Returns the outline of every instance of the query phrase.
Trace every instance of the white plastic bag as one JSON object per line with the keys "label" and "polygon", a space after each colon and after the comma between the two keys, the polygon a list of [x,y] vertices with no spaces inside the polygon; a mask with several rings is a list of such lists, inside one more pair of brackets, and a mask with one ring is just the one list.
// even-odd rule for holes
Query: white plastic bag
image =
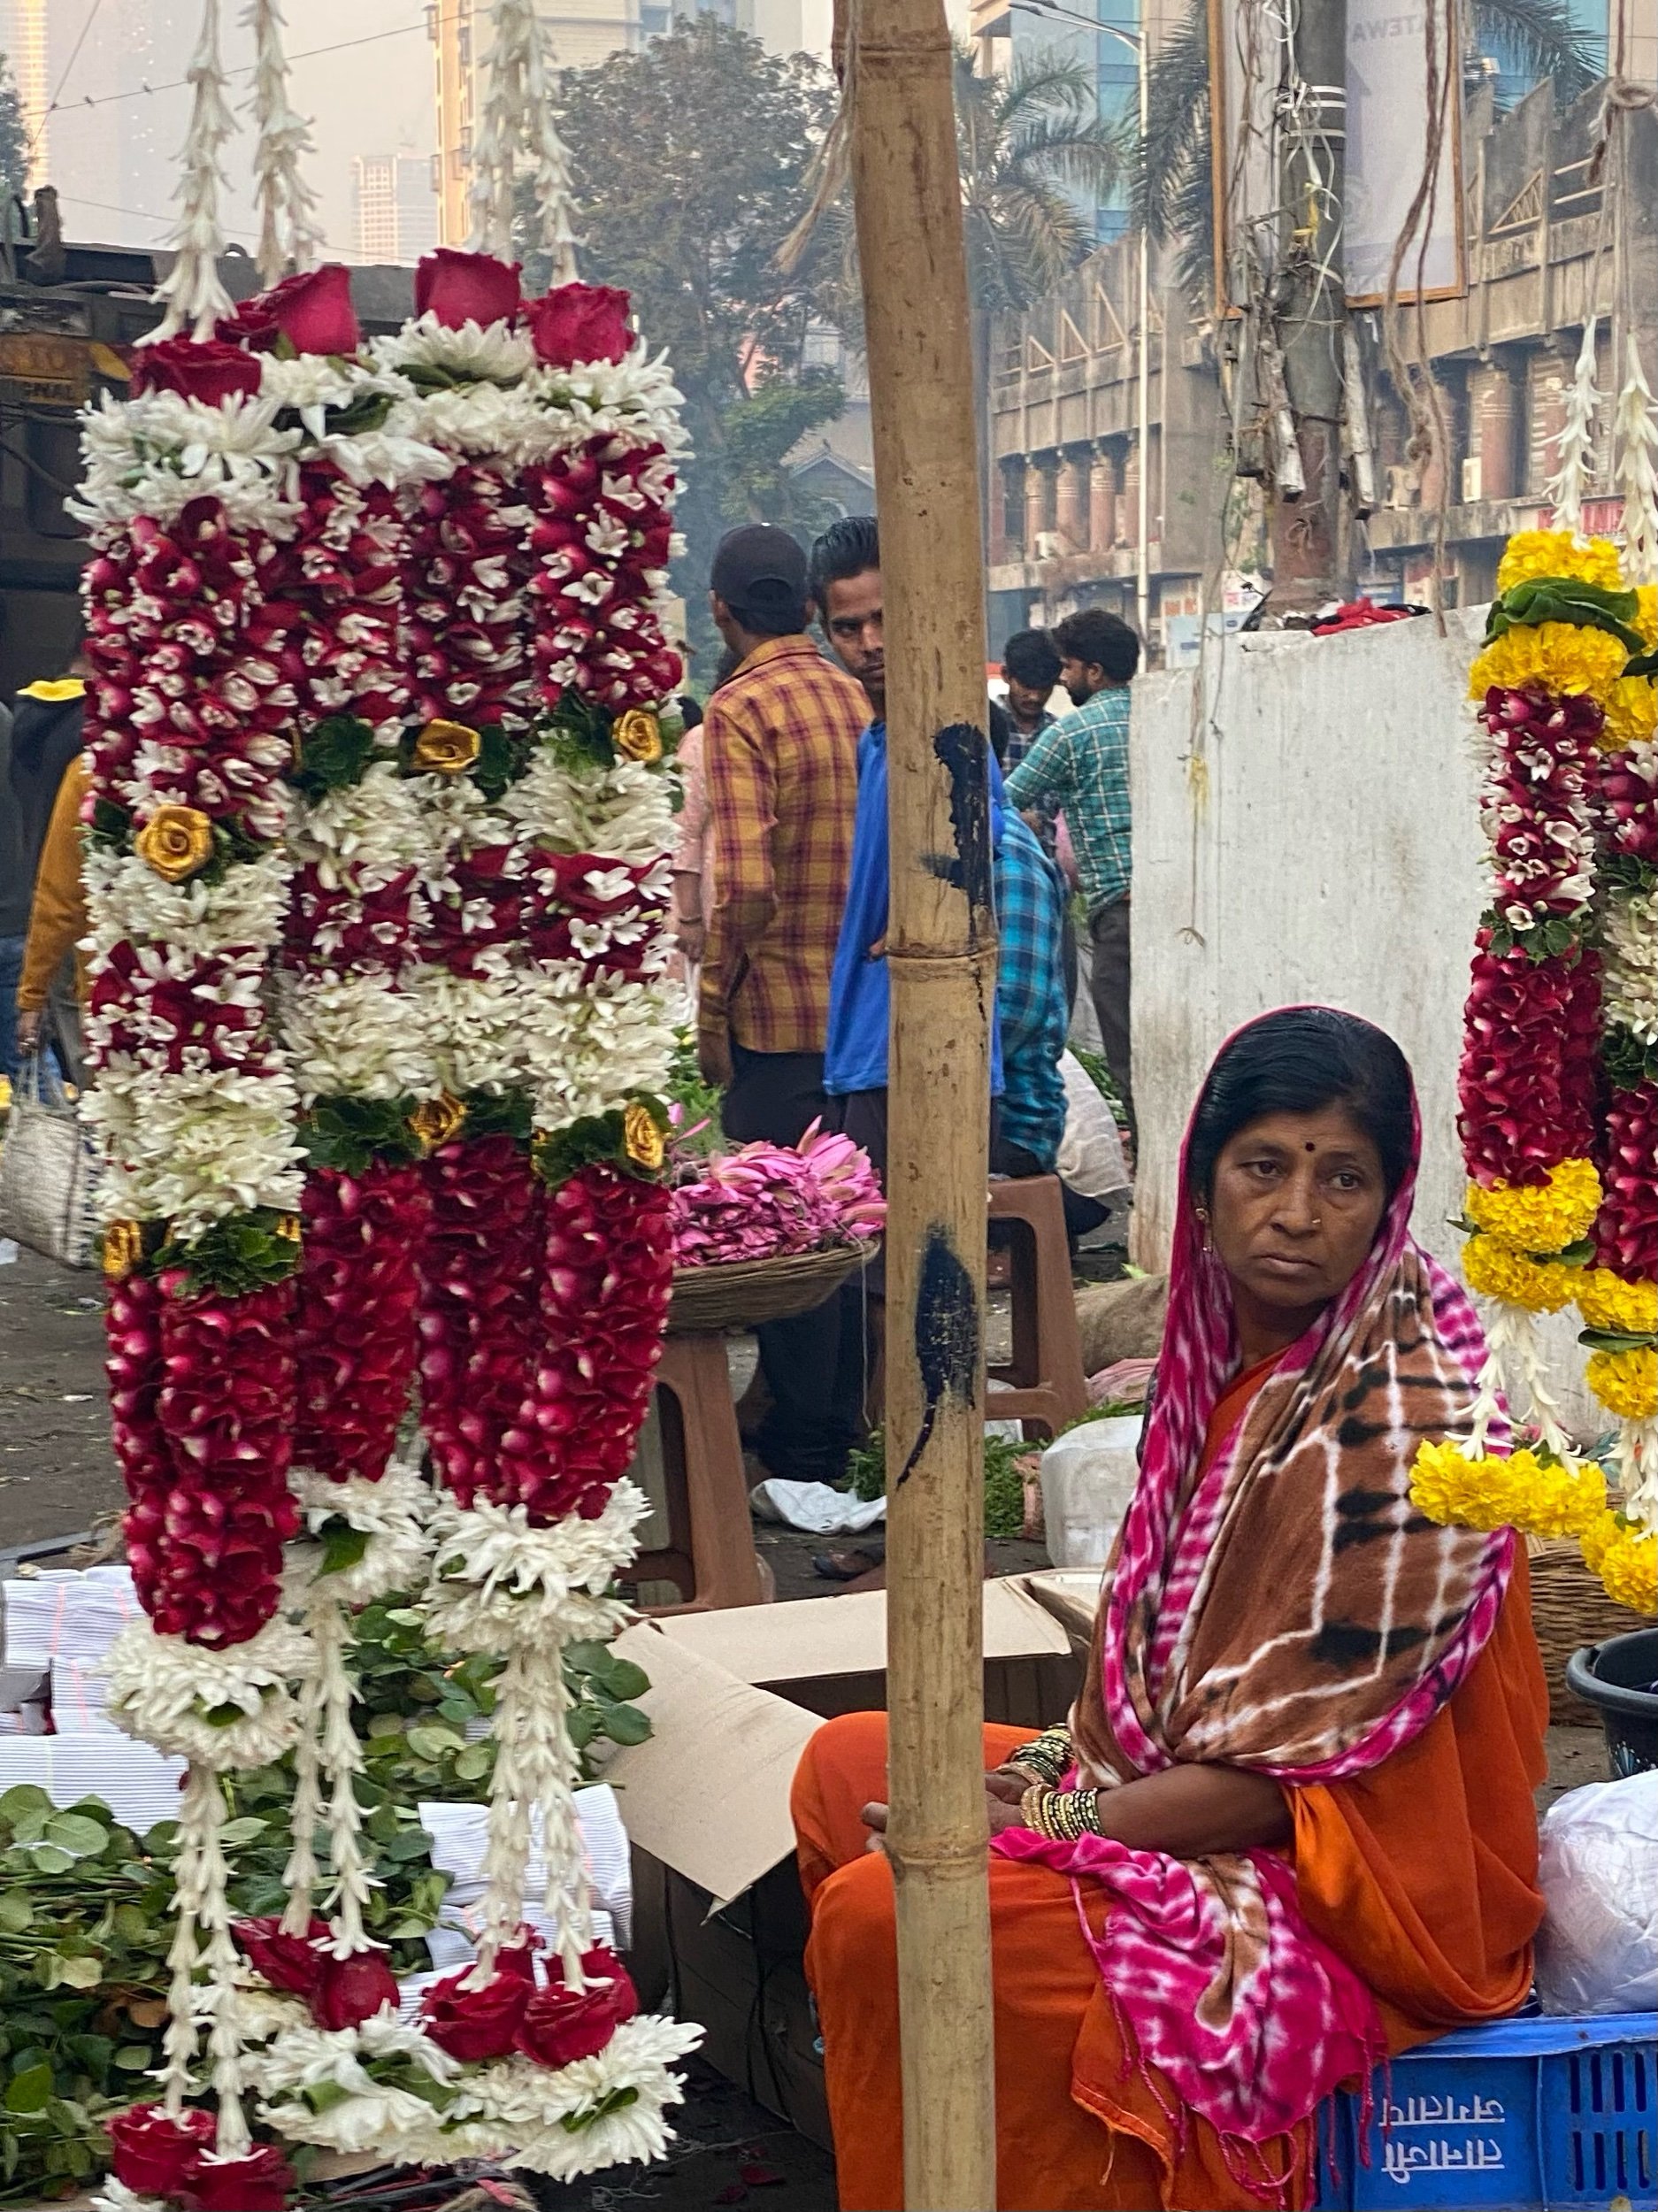
{"label": "white plastic bag", "polygon": [[859,1533],[879,1523],[886,1517],[885,1495],[866,1502],[825,1483],[787,1479],[771,1477],[756,1485],[750,1493],[750,1508],[758,1518],[817,1534]]}
{"label": "white plastic bag", "polygon": [[1547,1905],[1538,1939],[1536,1972],[1539,1999],[1546,2012],[1561,2016],[1658,2011],[1658,1771],[1645,1772],[1570,1792],[1549,1809],[1540,1824],[1539,1882]]}
{"label": "white plastic bag", "polygon": [[92,1209],[95,1175],[93,1154],[74,1106],[57,1084],[43,1081],[42,1056],[37,1052],[26,1058],[16,1085],[0,1165],[0,1225],[14,1239],[62,1264],[79,1268],[93,1264],[94,1225]]}
{"label": "white plastic bag", "polygon": [[1132,1185],[1124,1157],[1119,1132],[1103,1097],[1074,1055],[1066,1050],[1058,1065],[1066,1094],[1067,1114],[1055,1171],[1068,1186],[1081,1194],[1102,1202],[1125,1195]]}
{"label": "white plastic bag", "polygon": [[1142,1421],[1139,1415],[1086,1422],[1063,1434],[1043,1451],[1040,1462],[1046,1545],[1054,1567],[1065,1569],[1103,1568],[1138,1480],[1137,1448]]}

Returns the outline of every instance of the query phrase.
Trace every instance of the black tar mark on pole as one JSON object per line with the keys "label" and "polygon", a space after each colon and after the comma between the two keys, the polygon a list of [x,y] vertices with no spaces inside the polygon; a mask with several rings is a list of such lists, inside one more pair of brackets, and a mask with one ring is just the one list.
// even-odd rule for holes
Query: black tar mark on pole
{"label": "black tar mark on pole", "polygon": [[984,732],[972,725],[954,725],[937,732],[933,741],[933,752],[949,773],[954,854],[925,854],[923,863],[929,872],[964,893],[970,905],[970,931],[976,942],[980,913],[988,918],[994,906],[989,807],[988,744]]}
{"label": "black tar mark on pole", "polygon": [[916,1307],[915,1347],[923,1386],[925,1411],[918,1435],[897,1479],[897,1487],[909,1479],[931,1438],[940,1408],[948,1395],[969,1403],[976,1378],[980,1332],[977,1302],[970,1277],[942,1229],[935,1226],[927,1231]]}

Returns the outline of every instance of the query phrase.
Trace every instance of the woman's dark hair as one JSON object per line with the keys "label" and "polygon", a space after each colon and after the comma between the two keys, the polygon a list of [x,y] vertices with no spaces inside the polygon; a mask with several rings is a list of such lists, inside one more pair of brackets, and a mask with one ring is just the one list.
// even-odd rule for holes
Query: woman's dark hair
{"label": "woman's dark hair", "polygon": [[1381,1029],[1353,1015],[1326,1007],[1279,1009],[1248,1025],[1224,1048],[1209,1073],[1194,1118],[1187,1159],[1187,1185],[1193,1196],[1208,1201],[1219,1154],[1234,1134],[1267,1115],[1282,1112],[1307,1115],[1335,1103],[1344,1106],[1378,1148],[1391,1202],[1411,1164],[1414,1142],[1413,1087],[1409,1064],[1397,1043]]}

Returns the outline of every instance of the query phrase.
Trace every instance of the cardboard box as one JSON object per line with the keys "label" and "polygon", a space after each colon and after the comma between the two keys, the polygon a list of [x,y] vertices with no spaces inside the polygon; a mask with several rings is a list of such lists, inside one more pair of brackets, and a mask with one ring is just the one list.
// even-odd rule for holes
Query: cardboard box
{"label": "cardboard box", "polygon": [[[825,1717],[886,1707],[886,1594],[879,1592],[667,1618],[635,1625],[614,1647],[644,1668],[652,1687],[640,1701],[655,1723],[651,1740],[616,1754],[604,1775],[618,1792],[635,1863],[633,1973],[647,2002],[668,1993],[674,2011],[705,2026],[705,2055],[720,2070],[815,2141],[831,2148],[819,2042],[801,1961],[808,1924],[794,1869],[789,1791],[802,1748]],[[1074,1637],[1063,1619],[1018,1578],[984,1586],[986,1717],[1036,1731],[1067,1713],[1081,1677]]]}

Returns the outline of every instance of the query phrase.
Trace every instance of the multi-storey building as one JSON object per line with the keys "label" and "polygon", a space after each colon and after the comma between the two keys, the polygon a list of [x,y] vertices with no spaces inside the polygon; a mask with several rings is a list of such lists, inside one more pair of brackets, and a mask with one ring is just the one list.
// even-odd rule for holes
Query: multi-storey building
{"label": "multi-storey building", "polygon": [[[802,39],[802,0],[537,0],[537,11],[548,29],[555,59],[561,67],[588,67],[619,51],[633,51],[685,18],[709,13],[759,38],[772,51],[795,51]],[[489,0],[430,0],[426,19],[434,50],[440,239],[444,244],[463,245],[470,230],[471,150],[487,87]]]}
{"label": "multi-storey building", "polygon": [[354,259],[364,264],[412,264],[438,243],[438,204],[432,157],[399,153],[356,156],[352,164],[354,207]]}
{"label": "multi-storey building", "polygon": [[[1485,95],[1473,103],[1465,134],[1467,291],[1424,306],[1427,342],[1449,430],[1447,466],[1424,470],[1411,457],[1409,418],[1386,373],[1377,312],[1355,314],[1367,371],[1378,482],[1376,511],[1354,522],[1354,565],[1361,588],[1381,600],[1424,597],[1443,513],[1445,598],[1467,604],[1488,598],[1505,536],[1541,521],[1585,314],[1601,315],[1601,389],[1617,390],[1609,329],[1619,254],[1602,250],[1602,188],[1591,164],[1601,97],[1598,88],[1561,113],[1547,82],[1498,121]],[[1010,628],[1094,602],[1133,616],[1139,549],[1138,334],[1132,243],[1101,248],[1055,297],[1024,316],[999,318],[994,350],[989,563],[995,644]],[[1227,336],[1171,288],[1154,288],[1148,352],[1148,532],[1151,638],[1161,644],[1171,619],[1218,611],[1217,578],[1235,561],[1252,458],[1248,437],[1232,450],[1219,357]],[[1608,209],[1608,232],[1623,223],[1629,301],[1649,373],[1658,373],[1658,116],[1646,110],[1630,115],[1626,207]],[[1615,525],[1618,506],[1609,497],[1587,518],[1595,528]]]}

